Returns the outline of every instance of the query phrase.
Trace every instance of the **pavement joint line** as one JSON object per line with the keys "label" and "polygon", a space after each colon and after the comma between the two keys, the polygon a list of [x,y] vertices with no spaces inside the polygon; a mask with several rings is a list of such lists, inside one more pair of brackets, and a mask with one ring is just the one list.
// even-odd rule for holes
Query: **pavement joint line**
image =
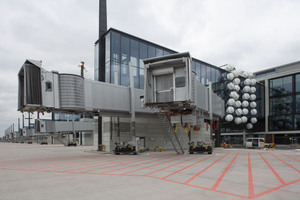
{"label": "pavement joint line", "polygon": [[155,166],[170,162],[176,160],[191,156],[192,155],[187,156],[184,155],[180,156],[180,158],[177,158],[177,157],[173,159],[158,163],[148,166],[138,169],[123,173],[121,174],[123,175],[138,171],[149,168]]}
{"label": "pavement joint line", "polygon": [[280,154],[292,159],[298,162],[300,162],[300,160],[297,159],[282,153],[280,153]]}
{"label": "pavement joint line", "polygon": [[134,165],[121,168],[108,171],[104,172],[100,173],[102,174],[106,174],[114,171],[117,171],[133,167],[138,166],[144,164],[152,163],[160,160],[165,160],[170,158],[164,157],[166,158],[158,159],[154,160],[145,162],[143,163],[141,163]]}
{"label": "pavement joint line", "polygon": [[147,176],[151,174],[155,173],[159,171],[161,171],[168,168],[178,165],[183,163],[197,158],[202,157],[202,155],[199,155],[199,156],[191,158],[192,159],[185,160],[175,164],[171,165],[168,166],[157,170],[152,172],[150,172],[146,174],[143,175]]}
{"label": "pavement joint line", "polygon": [[229,154],[229,153],[226,154],[222,156],[222,157],[215,161],[204,169],[203,170],[199,172],[191,178],[189,179],[185,182],[183,183],[187,184],[193,180],[201,174],[207,170],[215,164],[221,160]]}
{"label": "pavement joint line", "polygon": [[248,179],[249,183],[248,188],[248,192],[249,198],[251,198],[252,199],[254,195],[254,186],[253,179],[252,168],[251,163],[250,152],[248,152]]}
{"label": "pavement joint line", "polygon": [[267,163],[267,161],[262,155],[259,151],[258,153],[261,157],[271,170],[280,182],[282,185],[287,184],[285,182],[280,176],[269,163],[268,161]]}
{"label": "pavement joint line", "polygon": [[300,170],[297,169],[288,163],[276,156],[270,152],[268,153],[272,155],[272,156],[276,158],[290,167],[299,173],[300,173]]}
{"label": "pavement joint line", "polygon": [[194,163],[179,170],[164,177],[161,179],[166,179],[171,176],[172,176],[186,169],[195,165],[208,159],[216,155],[212,155],[210,156],[209,156],[201,160]]}
{"label": "pavement joint line", "polygon": [[221,175],[211,189],[213,190],[217,190],[216,189],[224,177],[226,173],[227,173],[229,169],[236,159],[239,154],[239,152],[238,152],[229,164]]}

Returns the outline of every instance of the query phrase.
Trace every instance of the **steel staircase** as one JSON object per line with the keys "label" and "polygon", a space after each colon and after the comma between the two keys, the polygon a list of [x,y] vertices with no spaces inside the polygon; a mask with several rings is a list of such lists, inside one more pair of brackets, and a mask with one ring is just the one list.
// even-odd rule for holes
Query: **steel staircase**
{"label": "steel staircase", "polygon": [[170,140],[175,151],[179,154],[184,154],[184,150],[186,145],[184,145],[184,141],[182,137],[182,135],[180,131],[181,129],[178,128],[178,132],[176,134],[176,131],[173,131],[173,129],[172,125],[170,121],[166,116],[165,113],[157,113],[158,116],[163,128],[167,130],[168,131],[164,131],[164,132],[168,137]]}

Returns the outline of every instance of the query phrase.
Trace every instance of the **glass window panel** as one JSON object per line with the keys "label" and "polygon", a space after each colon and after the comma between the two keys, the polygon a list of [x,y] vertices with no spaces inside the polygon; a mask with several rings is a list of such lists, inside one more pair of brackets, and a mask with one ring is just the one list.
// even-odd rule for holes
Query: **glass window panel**
{"label": "glass window panel", "polygon": [[207,85],[210,80],[211,82],[211,68],[209,67],[207,67],[207,78],[206,76],[207,81],[206,83]]}
{"label": "glass window panel", "polygon": [[170,55],[171,53],[167,51],[163,51],[163,55]]}
{"label": "glass window panel", "polygon": [[295,101],[296,109],[296,113],[300,113],[300,95],[296,95]]}
{"label": "glass window panel", "polygon": [[277,96],[289,94],[292,92],[292,76],[287,76],[289,77],[284,77],[276,79],[270,80],[270,96]]}
{"label": "glass window panel", "polygon": [[163,50],[162,50],[158,48],[156,48],[156,57],[164,56],[163,55]]}
{"label": "glass window panel", "polygon": [[295,87],[296,91],[296,92],[300,92],[300,74],[297,74],[295,77],[295,83],[296,89]]}
{"label": "glass window panel", "polygon": [[196,62],[194,61],[192,61],[192,72],[195,72],[196,74]]}
{"label": "glass window panel", "polygon": [[111,62],[111,68],[110,72],[111,76],[111,80],[110,83],[114,83],[114,69],[118,70],[117,71],[118,77],[118,83],[119,85],[121,80],[120,77],[120,63],[113,62],[112,64]]}
{"label": "glass window panel", "polygon": [[148,46],[148,58],[151,58],[155,57],[156,53],[155,55],[155,48],[151,46]]}
{"label": "glass window panel", "polygon": [[110,44],[111,46],[110,39],[110,34],[107,34],[105,40],[105,63],[109,62],[110,60]]}
{"label": "glass window panel", "polygon": [[206,83],[206,66],[202,65],[200,65],[201,71],[201,83],[205,85]]}
{"label": "glass window panel", "polygon": [[125,64],[122,64],[121,67],[121,85],[125,86],[129,86],[130,82],[129,75],[129,66]]}
{"label": "glass window panel", "polygon": [[131,46],[130,44],[131,49],[131,53],[130,51],[131,55],[130,60],[132,63],[134,67],[138,67],[139,63],[138,64],[139,56],[139,43],[135,40],[131,40]]}
{"label": "glass window panel", "polygon": [[140,69],[140,84],[139,88],[142,89],[144,89],[144,69]]}
{"label": "glass window panel", "polygon": [[216,70],[212,68],[211,69],[212,74],[211,72],[212,79],[211,77],[212,84],[213,83],[217,82],[216,81]]}
{"label": "glass window panel", "polygon": [[216,72],[216,81],[219,81],[220,75],[221,75],[219,70],[216,70],[215,74]]}
{"label": "glass window panel", "polygon": [[293,128],[293,126],[292,115],[287,115],[283,116],[273,116],[269,117],[269,130],[273,131],[288,130],[292,130]]}
{"label": "glass window panel", "polygon": [[99,71],[99,62],[98,57],[99,59],[99,52],[98,54],[99,50],[99,43],[97,43],[94,48],[94,80],[98,81],[99,73],[98,75]]}
{"label": "glass window panel", "polygon": [[198,64],[196,61],[196,77],[198,81],[200,81],[201,75],[201,68],[200,70],[201,66],[199,62]]}
{"label": "glass window panel", "polygon": [[111,74],[110,73],[111,69],[110,66],[110,62],[109,62],[105,64],[105,70],[106,74],[105,75],[105,82],[110,83],[111,83],[110,80]]}
{"label": "glass window panel", "polygon": [[112,62],[120,62],[120,34],[112,32],[111,35],[112,39],[111,44],[111,49],[112,47],[111,54],[112,52],[111,58]]}
{"label": "glass window panel", "polygon": [[270,115],[276,115],[291,114],[293,111],[293,106],[292,104],[293,100],[292,96],[285,96],[287,97],[282,97],[274,98],[270,99]]}
{"label": "glass window panel", "polygon": [[129,61],[129,48],[130,50],[129,46],[130,44],[129,42],[129,38],[121,36],[121,63],[124,64],[128,65]]}
{"label": "glass window panel", "polygon": [[176,77],[175,80],[175,86],[176,88],[185,87],[185,77]]}
{"label": "glass window panel", "polygon": [[142,43],[140,43],[140,47],[139,51],[140,57],[140,63],[139,67],[142,68],[144,68],[144,65],[143,60],[147,58],[148,56],[148,52],[147,48],[148,49],[146,44]]}
{"label": "glass window panel", "polygon": [[294,128],[296,129],[300,129],[300,115],[295,115],[294,118]]}

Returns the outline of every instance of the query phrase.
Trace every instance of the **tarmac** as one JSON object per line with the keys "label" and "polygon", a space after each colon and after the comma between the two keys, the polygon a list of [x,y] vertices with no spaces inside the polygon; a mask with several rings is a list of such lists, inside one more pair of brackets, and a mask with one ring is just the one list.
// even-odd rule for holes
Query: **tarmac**
{"label": "tarmac", "polygon": [[51,200],[55,199],[64,200],[89,200],[103,199],[107,200],[128,199],[151,200],[156,199],[165,200],[184,199],[267,199],[279,199],[300,200],[300,151],[296,149],[288,150],[233,149],[216,148],[212,155],[204,154],[177,154],[171,151],[161,152],[147,152],[136,155],[116,155],[95,151],[93,147],[65,147],[61,145],[50,145],[7,143],[0,143],[0,200],[7,200]]}

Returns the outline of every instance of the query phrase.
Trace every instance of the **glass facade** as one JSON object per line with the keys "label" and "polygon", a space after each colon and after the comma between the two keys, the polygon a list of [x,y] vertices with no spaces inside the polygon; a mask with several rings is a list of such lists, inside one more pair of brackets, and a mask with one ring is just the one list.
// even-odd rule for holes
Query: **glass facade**
{"label": "glass facade", "polygon": [[[129,73],[129,62],[131,62],[133,66],[134,86],[135,88],[144,89],[144,65],[143,60],[149,58],[172,54],[176,52],[166,48],[162,47],[127,34],[113,29],[110,29],[106,35],[105,38],[106,53],[105,58],[105,82],[110,83],[115,83],[115,70],[117,75],[118,84],[124,86],[129,86],[130,82]],[[192,69],[196,74],[197,80],[201,81],[203,84],[207,85],[209,81],[215,82],[218,81],[218,77],[221,75],[218,68],[209,64],[203,62],[199,60],[193,59],[192,64]],[[96,64],[98,55],[96,51],[97,51],[98,45],[95,45],[95,80],[98,80],[98,72],[99,74],[98,64]]]}
{"label": "glass facade", "polygon": [[269,101],[269,130],[272,131],[295,130],[300,130],[300,74],[295,75],[291,75],[270,80],[269,83],[269,89],[270,87],[269,96],[270,100]]}

